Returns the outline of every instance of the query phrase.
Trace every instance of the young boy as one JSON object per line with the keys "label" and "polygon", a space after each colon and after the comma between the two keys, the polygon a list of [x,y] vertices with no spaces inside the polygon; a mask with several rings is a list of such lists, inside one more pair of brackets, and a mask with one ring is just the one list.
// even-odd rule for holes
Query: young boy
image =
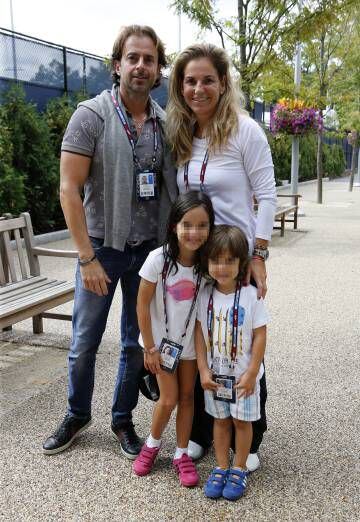
{"label": "young boy", "polygon": [[[215,228],[208,241],[206,248],[206,257],[208,265],[208,273],[215,282],[205,287],[199,297],[199,302],[195,334],[196,351],[201,383],[205,391],[205,409],[214,419],[214,443],[217,466],[212,472],[204,488],[205,495],[210,498],[218,498],[222,496],[230,500],[236,500],[242,496],[246,487],[247,477],[246,460],[249,453],[252,437],[252,422],[260,418],[260,400],[259,381],[264,371],[262,363],[266,342],[266,326],[268,316],[262,299],[258,300],[256,288],[252,286],[242,287],[241,283],[248,267],[248,243],[242,231],[234,226],[220,225]],[[232,467],[229,466],[229,454],[233,423],[235,428],[235,453]]]}

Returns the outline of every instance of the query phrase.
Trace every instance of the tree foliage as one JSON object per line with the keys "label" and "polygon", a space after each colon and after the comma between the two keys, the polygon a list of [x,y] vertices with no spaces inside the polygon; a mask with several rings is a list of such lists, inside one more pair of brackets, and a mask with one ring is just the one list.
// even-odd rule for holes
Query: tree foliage
{"label": "tree foliage", "polygon": [[353,4],[355,0],[329,0],[325,3],[321,0],[305,0],[303,11],[299,14],[296,8],[298,0],[237,0],[237,11],[233,16],[227,19],[222,18],[218,8],[216,0],[174,0],[171,5],[177,10],[181,10],[203,30],[214,30],[218,34],[222,46],[228,49],[235,69],[238,73],[241,88],[245,96],[247,108],[250,109],[250,100],[254,92],[254,86],[259,77],[271,73],[275,64],[292,59],[297,41],[309,39],[322,25],[331,23],[339,9],[344,9]]}
{"label": "tree foliage", "polygon": [[[59,162],[51,144],[49,129],[44,119],[37,111],[34,105],[26,102],[24,90],[15,84],[3,96],[2,114],[4,126],[7,130],[6,134],[1,130],[2,139],[9,140],[12,147],[12,154],[7,156],[9,168],[7,174],[13,179],[12,186],[17,182],[19,183],[16,206],[12,194],[8,193],[2,205],[5,209],[14,208],[18,210],[28,210],[31,214],[35,230],[39,232],[46,230],[54,224],[53,216],[58,205],[58,192]],[[24,190],[20,191],[22,185]]]}

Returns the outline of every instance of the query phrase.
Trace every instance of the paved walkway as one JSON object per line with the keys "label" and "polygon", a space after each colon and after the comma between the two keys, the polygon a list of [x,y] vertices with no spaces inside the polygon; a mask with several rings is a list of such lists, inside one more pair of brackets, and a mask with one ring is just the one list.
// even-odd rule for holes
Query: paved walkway
{"label": "paved walkway", "polygon": [[[175,444],[173,422],[166,433],[164,447],[153,474],[141,480],[133,476],[130,463],[122,457],[109,429],[112,393],[118,356],[116,344],[120,295],[112,311],[98,358],[92,425],[67,452],[51,457],[41,454],[41,442],[63,416],[66,406],[66,349],[70,333],[70,324],[46,320],[46,334],[37,337],[30,334],[30,321],[18,324],[13,334],[0,337],[1,430],[0,439],[0,520],[9,521],[156,521],[209,521],[237,520],[248,521],[359,521],[359,478],[360,432],[359,417],[360,277],[359,264],[360,242],[360,188],[349,194],[345,180],[324,183],[324,205],[317,205],[315,184],[300,186],[304,216],[300,218],[299,231],[287,230],[284,239],[275,230],[268,264],[269,290],[267,302],[272,317],[266,358],[269,394],[268,405],[269,429],[261,449],[262,468],[251,476],[248,491],[243,499],[233,504],[225,501],[210,502],[204,498],[201,487],[190,490],[179,487],[170,463]],[[45,273],[71,279],[73,271],[72,262],[44,258],[43,269]],[[137,428],[142,435],[147,435],[151,414],[151,404],[142,398],[134,416]],[[202,485],[214,462],[212,452],[199,465]],[[70,242],[66,241],[54,245],[59,248],[70,248]]]}

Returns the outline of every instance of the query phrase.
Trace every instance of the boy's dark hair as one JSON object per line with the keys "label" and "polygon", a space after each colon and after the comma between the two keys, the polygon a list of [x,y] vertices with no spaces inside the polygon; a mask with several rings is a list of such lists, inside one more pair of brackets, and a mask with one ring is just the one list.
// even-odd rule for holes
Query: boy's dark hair
{"label": "boy's dark hair", "polygon": [[[170,259],[170,264],[169,271],[174,265],[176,274],[178,268],[176,263],[179,253],[178,240],[175,229],[176,225],[180,222],[185,214],[189,211],[200,206],[204,208],[208,215],[209,219],[209,231],[211,232],[214,226],[214,210],[210,199],[203,191],[189,191],[178,196],[177,200],[173,204],[169,215],[165,240],[163,248],[164,250],[164,256],[167,255]],[[203,245],[196,253],[195,264],[196,271],[200,270],[200,261],[204,247]]]}
{"label": "boy's dark hair", "polygon": [[[130,25],[122,28],[114,43],[111,59],[112,79],[115,84],[119,85],[120,79],[118,75],[115,71],[116,62],[121,60],[125,44],[128,38],[133,35],[141,37],[145,36],[151,38],[158,53],[158,63],[161,69],[167,66],[167,61],[165,53],[165,48],[163,43],[157,35],[155,31],[149,26],[134,25]],[[160,85],[161,72],[153,87],[154,88]]]}
{"label": "boy's dark hair", "polygon": [[221,255],[224,251],[228,251],[234,257],[239,259],[240,269],[238,279],[243,280],[246,274],[250,260],[249,255],[249,248],[248,241],[243,231],[238,227],[230,225],[216,225],[213,229],[206,244],[204,251],[204,260],[208,266],[208,259],[215,259]]}

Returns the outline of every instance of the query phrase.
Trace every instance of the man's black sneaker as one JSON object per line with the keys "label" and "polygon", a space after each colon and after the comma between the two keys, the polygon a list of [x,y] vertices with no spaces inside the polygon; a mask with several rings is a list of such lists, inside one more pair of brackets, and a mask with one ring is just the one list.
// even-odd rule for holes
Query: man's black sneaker
{"label": "man's black sneaker", "polygon": [[91,416],[84,419],[80,419],[69,415],[66,415],[60,426],[57,428],[56,432],[45,441],[43,445],[43,452],[50,455],[62,452],[72,444],[77,435],[84,431],[91,423]]}
{"label": "man's black sneaker", "polygon": [[120,427],[111,425],[111,429],[115,438],[119,441],[120,445],[120,449],[124,456],[131,460],[135,460],[140,452],[143,445],[142,439],[136,434],[133,423],[129,421],[129,423],[125,425]]}

